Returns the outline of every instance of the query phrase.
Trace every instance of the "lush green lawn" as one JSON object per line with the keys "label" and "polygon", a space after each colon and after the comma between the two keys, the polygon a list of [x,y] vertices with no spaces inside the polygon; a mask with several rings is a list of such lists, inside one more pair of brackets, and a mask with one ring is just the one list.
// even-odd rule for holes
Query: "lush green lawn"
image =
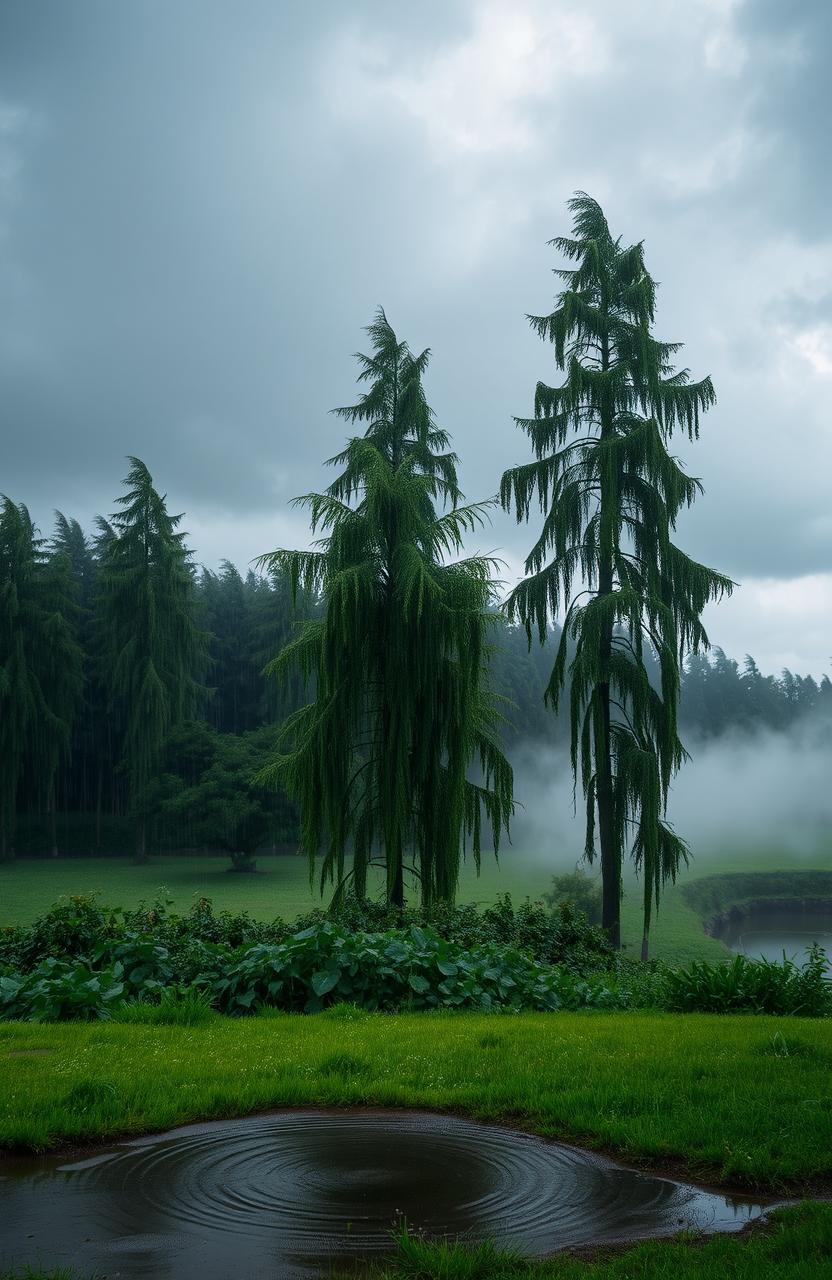
{"label": "lush green lawn", "polygon": [[[152,900],[163,885],[178,910],[186,910],[197,895],[209,896],[218,909],[247,910],[257,918],[291,918],[321,902],[309,885],[307,864],[297,856],[261,858],[262,871],[251,876],[229,872],[226,859],[212,857],[160,858],[140,867],[125,859],[20,860],[0,865],[0,925],[29,922],[65,894],[98,891],[105,902],[131,907],[143,899]],[[659,958],[682,962],[695,958],[722,958],[726,953],[721,943],[704,935],[699,917],[685,902],[679,890],[686,879],[727,871],[832,865],[832,839],[829,846],[798,862],[780,848],[703,854],[687,870],[676,887],[668,887],[652,932],[652,954]],[[486,855],[479,878],[470,865],[463,869],[459,896],[462,901],[492,902],[498,893],[510,891],[516,900],[544,893],[552,873],[543,859],[535,859],[515,849],[507,849],[499,866]],[[623,906],[624,939],[632,954],[639,954],[641,901],[639,885],[630,878]]]}
{"label": "lush green lawn", "polygon": [[282,1014],[235,1020],[214,1015],[203,1025],[190,1027],[109,1023],[0,1024],[0,1145],[43,1148],[165,1128],[199,1117],[225,1117],[277,1106],[309,1104],[373,1104],[459,1109],[482,1118],[520,1120],[542,1134],[566,1136],[652,1163],[683,1161],[692,1171],[737,1184],[775,1188],[808,1184],[832,1176],[832,1026],[826,1021],[788,1018],[627,1013],[498,1015],[460,1014],[371,1015],[342,1006],[316,1017]]}

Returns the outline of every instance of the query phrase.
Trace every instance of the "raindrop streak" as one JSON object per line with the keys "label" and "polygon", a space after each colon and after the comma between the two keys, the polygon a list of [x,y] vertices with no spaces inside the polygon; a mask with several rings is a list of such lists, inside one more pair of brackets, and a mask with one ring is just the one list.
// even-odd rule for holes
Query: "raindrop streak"
{"label": "raindrop streak", "polygon": [[593,1154],[495,1126],[415,1111],[289,1111],[193,1126],[124,1144],[114,1151],[69,1165],[55,1158],[5,1160],[0,1166],[0,1257],[5,1265],[71,1265],[80,1271],[159,1280],[238,1280],[326,1275],[334,1264],[342,1265],[389,1249],[391,1228],[402,1221],[433,1236],[493,1237],[499,1243],[539,1257],[569,1246],[671,1234],[684,1228],[712,1231],[737,1230],[764,1209],[762,1203],[730,1198],[621,1167]]}

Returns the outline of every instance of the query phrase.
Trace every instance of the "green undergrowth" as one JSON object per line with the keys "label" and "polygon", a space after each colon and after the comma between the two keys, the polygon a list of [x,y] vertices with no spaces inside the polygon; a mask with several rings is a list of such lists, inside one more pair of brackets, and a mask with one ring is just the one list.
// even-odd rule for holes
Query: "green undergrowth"
{"label": "green undergrowth", "polygon": [[213,1015],[201,1025],[173,1026],[120,1023],[0,1024],[0,1147],[42,1150],[167,1129],[200,1118],[224,1118],[282,1106],[377,1105],[456,1110],[480,1118],[524,1125],[544,1135],[573,1139],[655,1167],[682,1161],[690,1171],[729,1183],[773,1190],[807,1187],[832,1178],[832,1027],[829,1022],[795,1018],[639,1013],[484,1014],[472,1013],[369,1014],[344,1004],[314,1017],[274,1013],[234,1020]]}
{"label": "green undergrowth", "polygon": [[131,913],[107,907],[86,896],[65,899],[27,928],[5,930],[0,936],[0,1020],[57,1021],[127,1019],[136,1003],[161,1007],[166,1022],[191,1021],[204,1007],[240,1017],[268,1007],[312,1014],[346,1001],[367,1010],[408,1011],[436,1009],[538,1011],[653,1008],[674,1012],[744,1012],[823,1017],[832,1014],[832,989],[821,950],[812,951],[805,963],[753,961],[738,955],[730,962],[697,962],[677,970],[654,961],[647,965],[614,955],[602,932],[566,902],[553,909],[526,902],[515,908],[507,894],[490,908],[448,907],[428,918],[362,901],[346,902],[336,919],[315,912],[293,927],[281,920],[259,923],[246,914],[215,913],[204,898],[184,917],[169,912],[164,901]]}

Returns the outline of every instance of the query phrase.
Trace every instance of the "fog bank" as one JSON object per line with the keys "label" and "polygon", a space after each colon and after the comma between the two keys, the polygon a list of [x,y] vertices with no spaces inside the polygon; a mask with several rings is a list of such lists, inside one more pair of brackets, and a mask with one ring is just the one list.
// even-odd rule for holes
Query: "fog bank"
{"label": "fog bank", "polygon": [[[832,858],[832,723],[810,719],[790,733],[761,732],[753,735],[731,735],[705,742],[685,739],[691,757],[674,780],[667,816],[690,845],[694,858],[724,854],[733,858],[780,850],[797,860],[828,846]],[[579,787],[576,813],[567,747],[525,745],[513,754],[516,798],[520,805],[512,829],[513,855],[555,869],[571,869],[583,855],[585,808]]]}

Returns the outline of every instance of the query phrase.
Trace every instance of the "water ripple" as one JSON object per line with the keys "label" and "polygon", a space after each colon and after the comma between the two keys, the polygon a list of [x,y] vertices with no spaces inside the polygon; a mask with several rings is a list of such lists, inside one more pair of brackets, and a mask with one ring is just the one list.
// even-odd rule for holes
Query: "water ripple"
{"label": "water ripple", "polygon": [[[38,1174],[0,1177],[3,1201],[24,1214],[26,1233],[38,1246],[13,1262],[56,1261],[89,1268],[118,1260],[118,1275],[194,1280],[325,1274],[332,1265],[389,1249],[391,1226],[402,1221],[433,1236],[495,1237],[499,1243],[539,1256],[570,1246],[673,1233],[683,1227],[718,1231],[740,1227],[761,1207],[623,1168],[584,1151],[490,1125],[422,1112],[310,1111],[280,1113],[189,1127],[127,1144],[111,1154],[73,1164],[41,1163]],[[0,1253],[7,1242],[0,1225]]]}

